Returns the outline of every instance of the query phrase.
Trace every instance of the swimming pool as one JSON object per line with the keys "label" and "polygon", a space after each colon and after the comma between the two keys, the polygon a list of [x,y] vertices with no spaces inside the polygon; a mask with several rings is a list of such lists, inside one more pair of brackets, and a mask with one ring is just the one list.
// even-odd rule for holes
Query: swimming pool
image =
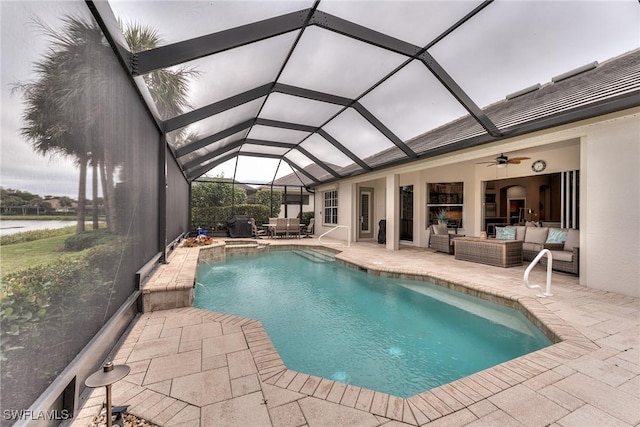
{"label": "swimming pool", "polygon": [[550,341],[518,311],[424,282],[380,278],[343,266],[324,257],[310,258],[305,251],[276,251],[249,257],[238,256],[199,267],[194,306],[211,310],[260,320],[288,368],[300,372],[355,385],[401,397],[408,397],[550,345]]}

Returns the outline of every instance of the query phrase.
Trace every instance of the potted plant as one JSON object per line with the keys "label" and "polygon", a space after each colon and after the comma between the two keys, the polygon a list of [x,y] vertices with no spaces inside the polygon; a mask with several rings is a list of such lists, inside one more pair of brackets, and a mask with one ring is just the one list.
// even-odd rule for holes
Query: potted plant
{"label": "potted plant", "polygon": [[214,243],[214,239],[211,237],[204,235],[201,234],[196,237],[190,237],[186,239],[185,240],[182,245],[184,247],[188,247],[205,246],[210,245]]}
{"label": "potted plant", "polygon": [[448,213],[446,209],[445,208],[441,208],[437,213],[436,217],[437,219],[438,224],[447,224],[448,222]]}

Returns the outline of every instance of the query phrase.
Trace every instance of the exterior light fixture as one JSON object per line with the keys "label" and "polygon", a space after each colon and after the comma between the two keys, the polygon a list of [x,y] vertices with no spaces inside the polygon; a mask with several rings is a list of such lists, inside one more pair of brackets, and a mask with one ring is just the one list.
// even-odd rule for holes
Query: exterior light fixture
{"label": "exterior light fixture", "polygon": [[111,390],[112,384],[120,380],[129,374],[131,368],[127,365],[115,365],[110,361],[105,364],[102,370],[96,372],[91,375],[85,380],[85,384],[87,387],[94,388],[105,386],[106,389],[107,427],[112,427],[112,413]]}

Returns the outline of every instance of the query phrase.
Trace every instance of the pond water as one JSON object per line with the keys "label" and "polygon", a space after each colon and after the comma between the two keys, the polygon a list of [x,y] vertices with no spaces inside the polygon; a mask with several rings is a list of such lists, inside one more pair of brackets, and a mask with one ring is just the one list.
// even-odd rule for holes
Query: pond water
{"label": "pond water", "polygon": [[55,229],[75,225],[77,221],[73,220],[0,220],[0,236],[9,235],[28,231],[48,229]]}

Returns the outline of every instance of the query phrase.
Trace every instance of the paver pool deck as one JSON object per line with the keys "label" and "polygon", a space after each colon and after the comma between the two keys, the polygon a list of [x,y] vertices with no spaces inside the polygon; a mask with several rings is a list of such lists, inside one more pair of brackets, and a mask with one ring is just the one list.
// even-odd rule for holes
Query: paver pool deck
{"label": "paver pool deck", "polygon": [[[451,256],[420,248],[402,246],[399,251],[390,251],[374,242],[357,242],[336,256],[339,260],[390,275],[400,276],[427,275],[516,301],[542,321],[562,342],[409,398],[405,399],[288,370],[259,321],[192,308],[173,309],[140,314],[115,347],[108,359],[131,367],[131,374],[113,385],[113,405],[129,405],[129,412],[161,426],[422,426],[488,425],[493,426],[634,426],[640,424],[640,299],[579,286],[577,277],[553,272],[552,297],[538,300],[535,291],[521,285],[526,264],[522,267],[502,268],[456,260]],[[104,399],[104,389],[88,389],[81,397],[82,405],[71,426],[87,426],[101,409]],[[281,240],[269,239],[271,245],[318,245],[315,239]],[[544,285],[546,270],[537,265],[530,275],[530,283]],[[180,264],[171,260],[167,266],[178,269]]]}

